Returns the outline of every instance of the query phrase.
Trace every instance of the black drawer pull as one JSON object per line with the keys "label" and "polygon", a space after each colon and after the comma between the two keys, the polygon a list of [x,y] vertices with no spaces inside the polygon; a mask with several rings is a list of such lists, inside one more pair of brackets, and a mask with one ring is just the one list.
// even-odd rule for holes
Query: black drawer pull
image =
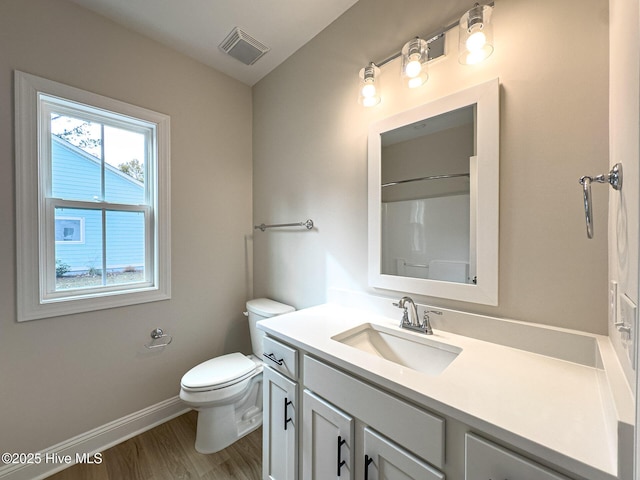
{"label": "black drawer pull", "polygon": [[293,404],[293,402],[288,400],[287,396],[286,398],[285,396],[284,403],[284,429],[286,432],[288,423],[290,422],[294,423],[292,418],[288,418],[288,406]]}
{"label": "black drawer pull", "polygon": [[341,475],[341,467],[345,465],[346,464],[346,460],[342,460],[341,455],[341,447],[347,442],[340,436],[338,436],[337,445],[337,476],[340,477]]}
{"label": "black drawer pull", "polygon": [[264,353],[263,352],[263,356],[268,359],[280,366],[282,366],[284,363],[284,359],[277,359],[274,353],[268,353],[270,354]]}
{"label": "black drawer pull", "polygon": [[365,455],[365,465],[364,480],[368,480],[369,476],[368,471],[369,465],[373,462],[373,458],[372,458],[367,455]]}

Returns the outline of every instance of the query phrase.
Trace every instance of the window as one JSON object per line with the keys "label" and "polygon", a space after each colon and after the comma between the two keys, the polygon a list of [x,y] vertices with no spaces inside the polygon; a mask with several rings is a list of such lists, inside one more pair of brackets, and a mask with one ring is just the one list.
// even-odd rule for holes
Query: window
{"label": "window", "polygon": [[170,298],[169,167],[169,118],[165,115],[16,71],[16,135],[18,299],[18,320],[23,321],[165,299]]}
{"label": "window", "polygon": [[[55,243],[71,244],[73,243],[80,244],[84,243],[84,217],[79,217],[75,218],[69,217],[57,216],[55,219]],[[56,259],[57,262],[60,259]]]}

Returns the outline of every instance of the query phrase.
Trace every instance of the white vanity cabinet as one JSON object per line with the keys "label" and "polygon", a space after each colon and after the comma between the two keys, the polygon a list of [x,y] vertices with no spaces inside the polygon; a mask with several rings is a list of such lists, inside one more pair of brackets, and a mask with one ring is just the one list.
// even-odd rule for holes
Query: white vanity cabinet
{"label": "white vanity cabinet", "polygon": [[[295,406],[298,454],[297,480],[333,479],[366,480],[400,479],[499,480],[632,480],[633,424],[635,406],[615,351],[606,337],[451,311],[439,327],[448,326],[460,333],[438,328],[430,338],[398,328],[396,319],[380,313],[391,309],[385,299],[364,298],[367,308],[356,306],[364,299],[358,296],[346,300],[357,305],[326,304],[259,322],[277,351],[265,359],[265,365],[272,365],[299,388]],[[282,419],[268,419],[285,408],[280,404],[277,412],[265,414],[265,429],[281,428]],[[272,461],[283,445],[273,446],[267,435],[264,447]],[[396,351],[386,341],[388,335],[398,338]],[[443,358],[448,362],[444,368],[431,368]],[[453,359],[442,353],[454,353]]]}
{"label": "white vanity cabinet", "polygon": [[369,480],[441,480],[445,478],[444,474],[434,469],[423,461],[366,426],[364,432],[364,479]]}
{"label": "white vanity cabinet", "polygon": [[[271,338],[265,338],[264,346],[265,366],[263,373],[263,480],[294,480],[298,478],[297,472],[298,466],[298,435],[300,414],[297,377],[297,351]],[[286,375],[293,376],[288,379]]]}
{"label": "white vanity cabinet", "polygon": [[[454,419],[427,410],[327,362],[268,336],[265,343],[265,367],[264,371],[263,480],[445,480],[447,475],[458,480],[470,480],[570,480],[564,476],[489,441],[474,433],[472,428]],[[451,440],[445,465],[445,431],[447,423]]]}
{"label": "white vanity cabinet", "polygon": [[303,479],[308,480],[322,480],[336,478],[347,480],[354,480],[354,466],[353,462],[354,418],[318,397],[308,390],[303,392],[302,454]]}
{"label": "white vanity cabinet", "polygon": [[446,477],[435,468],[444,466],[444,419],[420,409],[305,354],[303,382],[305,387],[303,399],[304,410],[302,471],[304,480],[346,479],[385,480],[442,480]]}
{"label": "white vanity cabinet", "polygon": [[525,480],[568,480],[567,478],[551,471],[533,462],[477,436],[467,433],[465,437],[466,453],[466,465],[465,480],[508,480],[512,479]]}

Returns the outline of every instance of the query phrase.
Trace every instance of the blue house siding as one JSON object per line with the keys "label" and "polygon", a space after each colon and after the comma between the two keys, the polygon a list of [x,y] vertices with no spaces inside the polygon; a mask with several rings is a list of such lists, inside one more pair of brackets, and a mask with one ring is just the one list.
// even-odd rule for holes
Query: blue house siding
{"label": "blue house siding", "polygon": [[[101,176],[99,160],[68,143],[53,136],[52,147],[52,197],[73,200],[93,201],[100,199],[101,185]],[[105,168],[105,201],[115,203],[121,203],[140,204],[144,203],[144,185],[112,166],[107,164]]]}
{"label": "blue house siding", "polygon": [[[56,213],[56,260],[68,266],[70,273],[80,273],[102,268],[102,251],[103,231],[102,210],[66,208],[57,208]],[[52,135],[52,197],[73,200],[94,201],[100,199],[100,162],[92,156],[63,140]],[[120,270],[128,268],[141,268],[144,264],[144,214],[137,212],[107,211],[105,220],[107,248],[107,270]],[[137,204],[143,203],[145,194],[144,185],[109,165],[105,165],[105,194],[107,202]],[[82,227],[82,232],[75,231]]]}

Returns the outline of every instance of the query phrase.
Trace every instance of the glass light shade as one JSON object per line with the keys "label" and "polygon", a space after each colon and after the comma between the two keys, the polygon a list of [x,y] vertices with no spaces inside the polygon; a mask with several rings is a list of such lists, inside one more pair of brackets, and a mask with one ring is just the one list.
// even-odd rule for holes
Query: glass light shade
{"label": "glass light shade", "polygon": [[379,79],[380,70],[373,63],[368,66],[361,69],[359,73],[360,80],[359,89],[359,98],[358,100],[360,104],[366,107],[371,107],[376,105],[381,102]]}
{"label": "glass light shade", "polygon": [[461,64],[471,65],[479,63],[489,57],[493,51],[493,30],[491,22],[492,7],[488,5],[482,5],[476,4],[473,8],[466,12],[461,18],[459,24],[459,55],[458,59]]}
{"label": "glass light shade", "polygon": [[415,88],[424,84],[428,78],[427,64],[428,60],[428,45],[426,41],[416,37],[405,44],[402,49],[402,68],[401,75],[404,82],[409,88]]}

